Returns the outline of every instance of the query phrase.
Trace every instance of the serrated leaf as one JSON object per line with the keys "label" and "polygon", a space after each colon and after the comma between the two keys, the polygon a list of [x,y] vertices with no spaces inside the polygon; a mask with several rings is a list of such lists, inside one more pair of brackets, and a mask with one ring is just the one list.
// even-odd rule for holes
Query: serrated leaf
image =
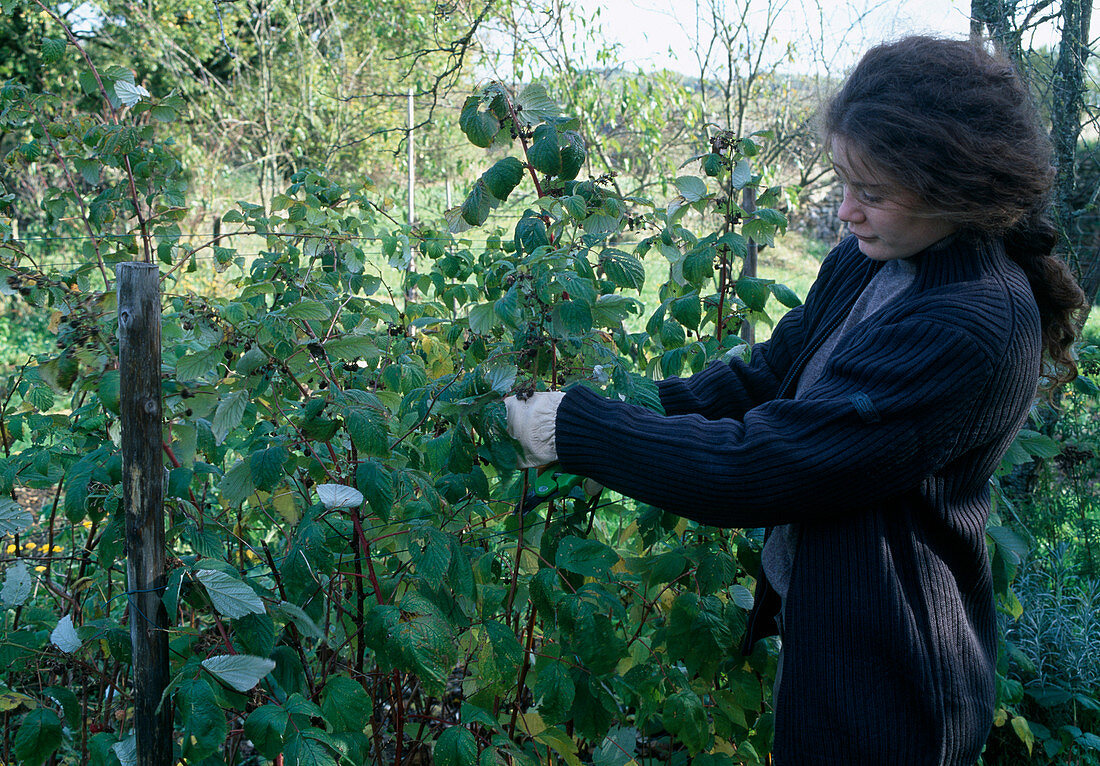
{"label": "serrated leaf", "polygon": [[285,474],[284,467],[288,459],[289,454],[285,447],[277,445],[251,453],[249,457],[250,472],[254,486],[258,489],[268,491],[272,489],[278,484]]}
{"label": "serrated leaf", "polygon": [[789,308],[793,308],[801,305],[802,301],[794,291],[786,285],[777,283],[768,286],[771,292],[781,304]]}
{"label": "serrated leaf", "polygon": [[542,85],[534,83],[527,86],[520,94],[516,101],[517,120],[529,127],[544,121],[554,121],[560,114],[560,108]]}
{"label": "serrated leaf", "polygon": [[535,704],[544,719],[557,723],[565,722],[573,703],[575,692],[574,683],[567,669],[560,662],[552,661],[539,670],[537,679],[532,689]]}
{"label": "serrated leaf", "polygon": [[751,167],[749,161],[745,159],[741,159],[735,165],[731,173],[730,183],[733,188],[738,190],[743,188],[751,181],[752,175]]}
{"label": "serrated leaf", "polygon": [[238,654],[236,655],[219,655],[208,658],[202,662],[202,666],[220,680],[240,692],[247,692],[258,684],[260,680],[275,669],[277,663],[267,658]]}
{"label": "serrated leaf", "polygon": [[364,501],[364,496],[362,492],[350,486],[329,483],[317,485],[317,495],[327,510],[339,508],[354,508],[360,506]]}
{"label": "serrated leaf", "polygon": [[192,380],[201,378],[213,370],[218,363],[223,357],[223,351],[217,347],[193,354],[189,354],[177,360],[176,365],[176,378],[182,380]]}
{"label": "serrated leaf", "polygon": [[41,50],[42,59],[44,63],[53,63],[59,60],[64,56],[66,45],[65,41],[47,37],[42,39]]}
{"label": "serrated leaf", "polygon": [[557,130],[553,125],[543,124],[536,128],[532,144],[528,148],[527,157],[530,164],[539,172],[552,176],[558,174],[561,169],[561,148],[559,143]]}
{"label": "serrated leaf", "polygon": [[24,396],[24,400],[30,403],[34,408],[40,412],[47,412],[53,405],[55,398],[52,390],[45,386],[35,386]]}
{"label": "serrated leaf", "polygon": [[239,505],[255,491],[253,483],[250,463],[248,459],[240,460],[230,468],[219,483],[219,488],[224,502],[230,505]]}
{"label": "serrated leaf", "polygon": [[666,699],[662,712],[662,719],[667,730],[688,748],[689,753],[696,754],[706,747],[710,739],[709,725],[701,699],[693,691],[685,690],[675,693]]}
{"label": "serrated leaf", "polygon": [[433,752],[433,756],[436,766],[477,766],[478,749],[476,741],[472,734],[465,728],[461,726],[451,726],[443,731],[437,740]]}
{"label": "serrated leaf", "polygon": [[587,157],[587,153],[584,142],[578,132],[569,130],[562,133],[559,137],[561,164],[559,176],[562,180],[572,180],[576,178]]}
{"label": "serrated leaf", "polygon": [[250,740],[260,754],[269,759],[273,759],[282,752],[284,736],[290,721],[290,716],[284,708],[271,704],[265,704],[252,711],[244,721],[244,735]]}
{"label": "serrated leaf", "polygon": [[248,584],[224,572],[210,569],[200,569],[196,571],[196,578],[204,585],[216,610],[225,617],[238,618],[248,614],[260,614],[266,611],[263,601]]}
{"label": "serrated leaf", "polygon": [[328,320],[331,316],[329,309],[323,302],[310,299],[304,299],[286,309],[286,314],[288,317],[305,320],[318,321]]}
{"label": "serrated leaf", "polygon": [[572,195],[561,200],[566,210],[573,219],[579,222],[584,220],[588,214],[586,201],[581,195]]}
{"label": "serrated leaf", "polygon": [[697,330],[702,318],[702,303],[698,295],[694,293],[672,300],[669,306],[669,311],[675,320],[685,327],[693,330]]}
{"label": "serrated leaf", "polygon": [[754,311],[763,311],[768,297],[771,293],[769,287],[772,281],[751,277],[740,277],[737,281],[735,287],[736,294],[746,305],[750,309]]}
{"label": "serrated leaf", "polygon": [[60,747],[62,740],[62,722],[54,711],[41,706],[27,713],[14,736],[13,751],[19,762],[25,766],[40,766]]}
{"label": "serrated leaf", "polygon": [[325,635],[317,625],[300,606],[285,601],[281,601],[271,607],[271,613],[286,618],[289,622],[293,623],[305,637],[319,639]]}
{"label": "serrated leaf", "polygon": [[460,114],[459,125],[460,129],[475,146],[486,148],[491,145],[495,136],[500,130],[500,122],[491,112],[481,110],[481,99],[476,96],[470,96],[465,101]]}
{"label": "serrated leaf", "polygon": [[384,457],[389,454],[389,432],[380,421],[380,417],[372,412],[349,408],[344,417],[345,426],[356,448],[361,456]]}
{"label": "serrated leaf", "polygon": [[138,103],[143,99],[151,96],[150,92],[144,87],[125,80],[119,80],[114,83],[114,91],[120,102],[129,107],[131,107]]}
{"label": "serrated leaf", "polygon": [[371,715],[373,701],[361,684],[346,676],[332,676],[326,684],[322,694],[321,710],[332,731],[354,731],[361,732]]}
{"label": "serrated leaf", "polygon": [[695,176],[681,176],[675,179],[674,183],[680,194],[687,203],[695,202],[700,200],[707,196],[707,188],[704,180]]}
{"label": "serrated leaf", "polygon": [[619,287],[639,290],[643,287],[645,279],[645,269],[641,262],[636,257],[618,249],[608,248],[600,254],[599,263],[610,280]]}
{"label": "serrated leaf", "polygon": [[469,325],[471,332],[480,335],[489,335],[494,327],[502,324],[502,321],[495,312],[492,304],[482,303],[471,306],[468,317]]}
{"label": "serrated leaf", "polygon": [[245,389],[240,389],[221,398],[213,416],[211,428],[217,444],[221,444],[230,432],[240,424],[245,410],[249,402],[249,392]]}
{"label": "serrated leaf", "polygon": [[14,607],[22,605],[30,596],[32,589],[32,580],[26,562],[21,559],[9,566],[6,572],[2,590],[0,590],[0,599],[5,607]]}
{"label": "serrated leaf", "polygon": [[582,575],[596,577],[605,577],[613,565],[619,560],[619,555],[607,545],[599,541],[569,536],[562,539],[557,550],[555,562],[558,567]]}
{"label": "serrated leaf", "polygon": [[514,157],[507,157],[498,161],[480,176],[486,188],[491,195],[500,200],[506,200],[510,194],[522,180],[524,171],[524,165],[520,160]]}
{"label": "serrated leaf", "polygon": [[223,711],[219,706],[213,689],[205,678],[190,678],[181,684],[176,693],[176,707],[180,718],[182,733],[182,754],[189,761],[198,761],[216,752],[227,735],[227,725]]}
{"label": "serrated leaf", "polygon": [[[136,733],[131,733],[128,737],[111,745],[110,750],[119,760],[121,766],[137,766],[138,761],[137,756]],[[109,736],[105,734],[96,736]]]}
{"label": "serrated leaf", "polygon": [[34,523],[31,513],[9,498],[0,498],[0,535],[14,535],[20,533]]}
{"label": "serrated leaf", "polygon": [[627,766],[633,762],[637,746],[638,731],[632,727],[622,727],[616,726],[610,730],[600,745],[593,753],[592,766]]}
{"label": "serrated leaf", "polygon": [[321,741],[325,733],[315,729],[306,729],[292,735],[288,740],[283,755],[283,763],[287,766],[337,766],[337,761],[333,754],[333,750]]}
{"label": "serrated leaf", "polygon": [[356,472],[356,486],[363,494],[370,506],[372,512],[383,520],[388,520],[394,503],[394,485],[393,476],[390,470],[376,460],[367,460],[361,462]]}
{"label": "serrated leaf", "polygon": [[51,643],[66,653],[71,654],[75,652],[81,647],[82,643],[76,632],[71,615],[66,615],[60,619],[50,636]]}
{"label": "serrated leaf", "polygon": [[480,226],[487,220],[492,205],[491,196],[483,180],[479,179],[474,185],[466,199],[460,207],[460,213],[463,220],[471,226]]}

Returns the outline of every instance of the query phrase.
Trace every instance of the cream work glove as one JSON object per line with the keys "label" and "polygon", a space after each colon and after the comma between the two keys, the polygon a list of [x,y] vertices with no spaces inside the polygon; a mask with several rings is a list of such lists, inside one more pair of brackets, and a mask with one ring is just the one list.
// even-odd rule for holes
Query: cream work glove
{"label": "cream work glove", "polygon": [[505,397],[505,403],[507,414],[507,432],[518,441],[524,451],[518,467],[527,468],[540,466],[557,461],[558,456],[556,446],[556,414],[565,393],[558,391],[552,392],[536,392],[522,400],[515,396]]}

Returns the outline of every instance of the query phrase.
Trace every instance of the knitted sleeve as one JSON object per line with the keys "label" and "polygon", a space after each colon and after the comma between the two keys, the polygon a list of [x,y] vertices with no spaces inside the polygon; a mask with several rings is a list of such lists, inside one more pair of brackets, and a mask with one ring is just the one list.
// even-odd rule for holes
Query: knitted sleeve
{"label": "knitted sleeve", "polygon": [[998,411],[998,397],[989,392],[994,366],[981,343],[956,325],[946,324],[923,315],[873,329],[838,351],[805,399],[768,401],[746,412],[742,419],[711,420],[696,414],[661,416],[638,407],[610,401],[585,388],[570,389],[557,414],[557,444],[561,466],[637,499],[703,523],[732,527],[758,527],[803,520],[866,506],[879,499],[913,487],[997,426],[1018,414]]}
{"label": "knitted sleeve", "polygon": [[698,414],[708,419],[741,418],[749,409],[774,398],[801,345],[804,306],[800,306],[787,313],[779,322],[771,339],[755,345],[748,363],[737,357],[727,363],[714,363],[699,373],[687,378],[673,377],[657,382],[662,404],[667,414]]}

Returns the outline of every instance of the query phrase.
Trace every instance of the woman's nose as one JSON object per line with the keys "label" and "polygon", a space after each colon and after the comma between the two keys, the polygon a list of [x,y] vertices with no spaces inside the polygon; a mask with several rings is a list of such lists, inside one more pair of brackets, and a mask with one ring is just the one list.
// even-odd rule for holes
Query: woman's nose
{"label": "woman's nose", "polygon": [[847,186],[844,186],[844,193],[841,205],[838,211],[838,217],[844,222],[849,223],[862,220],[864,216],[862,209]]}

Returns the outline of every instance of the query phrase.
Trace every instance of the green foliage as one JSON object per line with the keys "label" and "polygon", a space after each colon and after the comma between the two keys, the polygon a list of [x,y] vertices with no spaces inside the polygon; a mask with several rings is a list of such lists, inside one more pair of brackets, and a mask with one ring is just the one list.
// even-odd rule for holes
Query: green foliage
{"label": "green foliage", "polygon": [[[163,601],[168,612],[175,743],[188,762],[214,762],[247,755],[321,764],[411,762],[430,749],[442,764],[561,761],[619,765],[657,753],[708,763],[760,764],[769,746],[775,645],[767,642],[746,659],[736,649],[751,602],[757,543],[747,535],[701,527],[617,497],[568,498],[520,518],[513,512],[528,482],[506,430],[502,398],[518,391],[585,385],[611,396],[659,410],[654,377],[692,371],[745,349],[737,331],[799,298],[770,280],[736,276],[750,240],[767,243],[785,227],[777,190],[764,184],[754,141],[719,132],[704,156],[705,176],[679,175],[667,204],[622,195],[610,178],[584,178],[587,150],[580,126],[537,84],[515,95],[493,82],[465,101],[457,122],[472,144],[498,153],[441,229],[392,225],[371,189],[303,168],[261,204],[242,201],[219,217],[234,239],[189,246],[178,227],[190,206],[183,162],[167,136],[184,105],[120,67],[78,73],[84,93],[70,101],[15,83],[1,91],[3,128],[23,138],[5,154],[13,173],[48,167],[56,178],[37,213],[44,227],[78,224],[86,239],[76,264],[38,264],[1,225],[0,276],[28,315],[43,315],[58,344],[27,358],[0,381],[0,531],[47,554],[20,547],[4,569],[1,690],[10,745],[22,760],[105,763],[133,746],[129,645],[124,590],[125,520],[121,505],[120,398],[113,264],[144,256],[161,263],[165,492],[170,563]],[[1004,594],[1022,555],[1013,536],[993,531],[995,572]],[[190,288],[185,275],[205,258],[223,272],[233,290],[213,296]],[[526,200],[513,228],[467,238],[503,201]],[[9,498],[17,487],[53,497],[34,518]],[[49,640],[63,616],[75,628],[71,654]],[[637,299],[648,273],[662,275],[649,311]],[[741,208],[731,191],[759,190],[756,209]],[[64,687],[116,689],[118,695],[66,695]],[[51,58],[76,60],[68,45],[42,44]],[[717,216],[719,231],[692,231],[688,225]],[[1035,455],[1050,445],[1034,437],[1020,447]],[[371,258],[375,241],[390,262],[384,271]],[[74,721],[90,721],[88,738],[71,736]],[[646,234],[636,246],[623,241],[631,229]]]}

